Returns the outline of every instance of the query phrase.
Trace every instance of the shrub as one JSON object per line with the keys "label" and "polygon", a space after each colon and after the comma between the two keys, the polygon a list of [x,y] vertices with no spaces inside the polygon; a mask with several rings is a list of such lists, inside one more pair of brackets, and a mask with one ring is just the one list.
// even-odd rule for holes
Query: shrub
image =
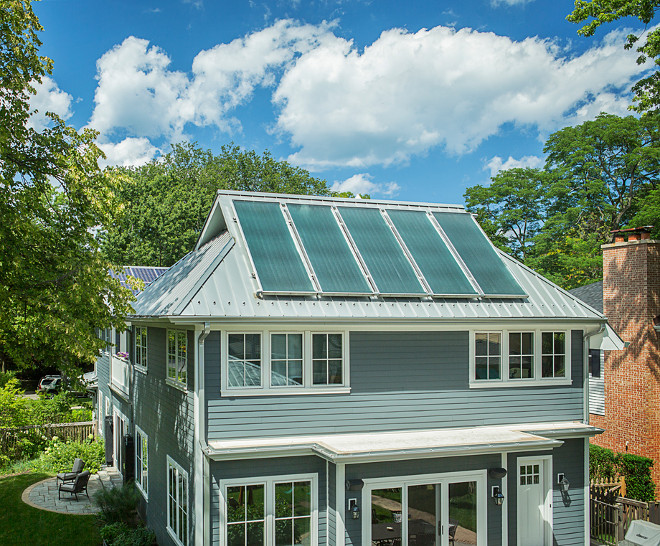
{"label": "shrub", "polygon": [[114,487],[108,490],[102,489],[95,494],[94,500],[99,507],[100,511],[99,517],[103,523],[108,524],[118,523],[131,524],[135,524],[136,520],[136,510],[139,498],[137,489],[132,481],[120,487]]}
{"label": "shrub", "polygon": [[98,472],[105,460],[104,443],[100,440],[96,440],[91,436],[82,442],[69,441],[63,442],[56,436],[48,442],[44,452],[41,456],[34,464],[35,470],[52,473],[65,469],[71,468],[75,458],[81,458],[85,463],[85,470],[89,470],[92,474]]}
{"label": "shrub", "polygon": [[155,534],[150,530],[144,527],[132,528],[122,522],[116,522],[102,527],[100,531],[101,537],[109,546],[149,546],[155,542]]}
{"label": "shrub", "polygon": [[616,453],[611,450],[590,444],[589,449],[589,459],[590,479],[596,481],[615,481],[620,475],[625,478],[627,498],[648,502],[655,499],[655,486],[651,477],[651,469],[653,465],[653,460],[648,458],[626,453],[627,454]]}
{"label": "shrub", "polygon": [[16,372],[14,371],[2,372],[0,370],[0,388],[4,388],[8,381],[12,379],[17,379],[16,376]]}

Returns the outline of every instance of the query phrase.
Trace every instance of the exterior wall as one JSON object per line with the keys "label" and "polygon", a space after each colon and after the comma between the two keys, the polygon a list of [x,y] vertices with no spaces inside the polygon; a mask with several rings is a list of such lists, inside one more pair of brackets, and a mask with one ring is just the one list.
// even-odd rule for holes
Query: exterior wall
{"label": "exterior wall", "polygon": [[593,442],[618,452],[628,452],[654,459],[653,479],[657,485],[656,494],[660,493],[660,335],[653,328],[653,319],[660,311],[660,241],[645,240],[603,246],[604,280],[604,312],[613,328],[623,340],[630,343],[629,347],[621,351],[608,351],[605,355],[605,413],[604,417],[592,416],[591,423],[605,429],[605,433],[595,438]]}
{"label": "exterior wall", "polygon": [[[148,347],[148,370],[146,374],[134,369],[133,398],[134,422],[148,437],[148,501],[142,499],[140,509],[148,526],[156,532],[158,544],[175,544],[167,531],[167,459],[168,455],[186,471],[189,477],[188,500],[189,511],[188,515],[191,538],[194,525],[194,490],[195,478],[193,464],[194,407],[193,398],[194,362],[194,331],[189,331],[187,336],[188,386],[187,392],[166,383],[166,329],[162,328],[148,327],[147,341]],[[132,362],[134,348],[131,343],[130,353]]]}
{"label": "exterior wall", "polygon": [[[552,467],[551,476],[552,484],[553,542],[554,546],[583,546],[585,542],[586,525],[585,518],[585,497],[584,493],[585,479],[584,453],[585,449],[585,439],[566,439],[563,446],[547,452],[530,452],[510,453],[507,460],[508,466],[507,482],[508,494],[509,546],[517,546],[517,463],[519,457],[532,457],[544,455],[552,455]],[[563,499],[556,480],[557,473],[564,473],[570,482],[570,490],[567,498]]]}
{"label": "exterior wall", "polygon": [[284,435],[422,429],[558,421],[583,420],[583,353],[582,332],[575,330],[571,334],[572,386],[514,387],[469,389],[468,332],[350,332],[350,394],[243,397],[220,397],[220,336],[214,332],[206,339],[205,382],[209,440]]}
{"label": "exterior wall", "polygon": [[297,474],[309,474],[314,473],[318,475],[318,515],[319,545],[334,544],[334,542],[328,542],[328,532],[326,488],[327,479],[326,470],[326,462],[321,458],[309,456],[307,457],[259,459],[221,462],[212,462],[210,470],[211,476],[211,545],[218,545],[220,541],[220,530],[219,526],[220,510],[220,481],[235,478],[260,477]]}

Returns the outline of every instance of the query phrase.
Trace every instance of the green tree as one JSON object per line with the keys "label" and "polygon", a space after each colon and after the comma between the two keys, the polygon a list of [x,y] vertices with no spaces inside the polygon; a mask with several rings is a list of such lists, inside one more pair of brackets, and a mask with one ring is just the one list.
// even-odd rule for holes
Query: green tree
{"label": "green tree", "polygon": [[102,246],[107,257],[114,263],[128,265],[170,266],[193,249],[218,190],[257,191],[261,192],[330,195],[331,191],[324,180],[314,178],[305,170],[274,159],[268,151],[260,155],[253,151],[246,151],[233,144],[223,146],[217,156],[193,143],[175,144],[162,159],[137,168],[118,169],[125,181],[119,193],[126,210],[122,220],[104,233]]}
{"label": "green tree", "polygon": [[[599,26],[627,17],[633,17],[644,23],[646,38],[639,46],[641,35],[631,33],[627,38],[625,49],[631,49],[636,46],[636,50],[639,54],[637,60],[637,64],[643,64],[649,59],[654,59],[656,67],[660,64],[660,27],[647,32],[648,27],[655,18],[656,11],[660,5],[660,0],[576,0],[573,12],[567,16],[567,20],[574,23],[588,22],[578,30],[578,34],[588,37],[593,35]],[[632,108],[640,112],[656,111],[660,105],[660,74],[657,68],[652,74],[641,79],[633,86],[635,106]]]}
{"label": "green tree", "polygon": [[98,160],[104,155],[94,143],[95,133],[89,130],[79,133],[50,113],[51,126],[38,133],[28,122],[31,114],[29,99],[34,92],[34,84],[52,71],[52,61],[38,54],[40,43],[37,34],[42,29],[29,0],[6,0],[0,7],[0,209],[0,360],[8,359],[20,366],[32,366],[45,362],[73,375],[77,372],[79,362],[92,361],[102,345],[94,329],[123,324],[123,319],[130,310],[131,293],[108,276],[110,265],[100,254],[93,230],[113,225],[116,210],[121,207],[114,196],[118,176],[99,170]]}

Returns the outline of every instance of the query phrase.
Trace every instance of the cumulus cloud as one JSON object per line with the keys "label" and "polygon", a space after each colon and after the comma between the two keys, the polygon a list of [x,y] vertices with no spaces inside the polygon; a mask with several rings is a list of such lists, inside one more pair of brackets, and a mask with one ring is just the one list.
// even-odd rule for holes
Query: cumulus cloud
{"label": "cumulus cloud", "polygon": [[544,159],[537,156],[526,156],[516,159],[511,156],[505,161],[499,156],[495,156],[488,161],[487,161],[484,167],[484,170],[490,170],[491,177],[495,176],[498,172],[514,168],[540,168],[544,163]]}
{"label": "cumulus cloud", "polygon": [[373,182],[373,176],[367,173],[358,173],[343,181],[337,181],[332,185],[331,190],[339,192],[351,192],[356,195],[381,195],[389,197],[396,195],[401,188],[396,182],[382,183],[377,183]]}
{"label": "cumulus cloud", "polygon": [[491,0],[491,4],[494,8],[500,5],[513,6],[519,6],[524,5],[533,1],[534,0]]}
{"label": "cumulus cloud", "polygon": [[73,100],[72,96],[59,88],[56,82],[48,76],[44,76],[41,83],[33,83],[36,93],[31,96],[29,102],[30,106],[34,111],[28,121],[28,125],[37,131],[41,131],[49,125],[50,119],[45,115],[48,111],[56,114],[65,120],[70,118],[73,113],[71,107]]}
{"label": "cumulus cloud", "polygon": [[[397,29],[386,31],[361,53],[348,41],[338,37],[302,55],[283,76],[273,98],[281,108],[276,127],[299,149],[289,160],[312,168],[345,165],[359,167],[400,162],[439,146],[454,154],[462,154],[473,150],[506,123],[552,131],[565,124],[567,116],[588,115],[600,106],[597,97],[603,92],[614,92],[629,87],[631,79],[644,69],[635,63],[635,53],[623,50],[624,33],[611,33],[602,44],[572,58],[565,57],[557,43],[535,37],[521,41],[469,29],[454,30],[445,26],[412,33]],[[627,99],[616,98],[614,104],[623,105]]]}
{"label": "cumulus cloud", "polygon": [[128,137],[117,143],[113,143],[108,141],[100,141],[99,146],[106,155],[106,159],[99,162],[101,167],[110,166],[138,166],[146,164],[157,156],[159,151],[147,138],[143,138]]}

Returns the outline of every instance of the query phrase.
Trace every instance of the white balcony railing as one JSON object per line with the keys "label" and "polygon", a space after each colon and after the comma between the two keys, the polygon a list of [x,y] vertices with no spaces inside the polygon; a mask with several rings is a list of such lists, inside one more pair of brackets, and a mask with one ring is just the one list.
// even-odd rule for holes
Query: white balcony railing
{"label": "white balcony railing", "polygon": [[113,354],[111,358],[111,384],[126,394],[130,393],[129,392],[130,368],[127,358]]}

